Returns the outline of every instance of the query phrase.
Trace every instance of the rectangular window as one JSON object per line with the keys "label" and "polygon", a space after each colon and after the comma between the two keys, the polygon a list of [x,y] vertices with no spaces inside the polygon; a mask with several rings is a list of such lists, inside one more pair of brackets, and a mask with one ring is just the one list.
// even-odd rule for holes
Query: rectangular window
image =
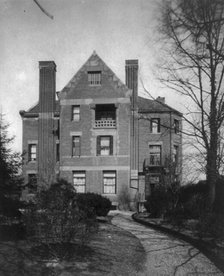
{"label": "rectangular window", "polygon": [[179,134],[180,130],[180,126],[179,121],[180,120],[174,119],[174,132],[177,134]]}
{"label": "rectangular window", "polygon": [[74,188],[75,188],[77,193],[85,193],[86,187],[86,175],[85,171],[73,171],[73,182]]}
{"label": "rectangular window", "polygon": [[150,127],[151,133],[157,134],[155,133],[160,133],[160,119],[158,118],[152,118],[150,124],[151,122]]}
{"label": "rectangular window", "polygon": [[54,120],[54,126],[53,133],[57,138],[58,139],[59,139],[60,133],[60,121],[61,120],[58,119]]}
{"label": "rectangular window", "polygon": [[29,144],[28,147],[28,160],[31,161],[36,161],[37,155],[37,145],[35,144]]}
{"label": "rectangular window", "polygon": [[29,193],[35,193],[37,190],[37,175],[35,174],[28,174],[28,187]]}
{"label": "rectangular window", "polygon": [[116,194],[116,171],[104,171],[103,174],[103,193],[106,194]]}
{"label": "rectangular window", "polygon": [[173,152],[173,161],[176,165],[178,162],[178,146],[174,145]]}
{"label": "rectangular window", "polygon": [[149,148],[150,164],[151,165],[157,166],[161,165],[161,146],[159,145],[150,145]]}
{"label": "rectangular window", "polygon": [[113,155],[113,136],[98,136],[97,139],[97,155],[106,156]]}
{"label": "rectangular window", "polygon": [[75,121],[79,121],[80,119],[80,106],[74,105],[76,106],[72,106],[72,120]]}
{"label": "rectangular window", "polygon": [[89,85],[93,86],[97,85],[101,85],[101,71],[92,71],[88,72],[88,81]]}
{"label": "rectangular window", "polygon": [[72,136],[72,156],[80,156],[81,154],[81,141],[80,136]]}

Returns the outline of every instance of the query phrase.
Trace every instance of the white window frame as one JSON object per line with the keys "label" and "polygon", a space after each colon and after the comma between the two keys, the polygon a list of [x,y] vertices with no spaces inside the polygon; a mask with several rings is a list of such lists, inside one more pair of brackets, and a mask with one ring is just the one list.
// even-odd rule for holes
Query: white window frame
{"label": "white window frame", "polygon": [[116,171],[103,171],[103,193],[106,194],[116,194]]}
{"label": "white window frame", "polygon": [[73,171],[73,184],[75,189],[77,193],[85,193],[86,189],[86,172],[84,171]]}
{"label": "white window frame", "polygon": [[[78,136],[74,135],[76,136],[72,136],[72,157],[79,157],[81,154],[81,138],[82,137]],[[78,142],[74,140],[77,139],[78,139]],[[78,150],[78,154],[77,152]],[[76,146],[77,145],[79,146]]]}
{"label": "white window frame", "polygon": [[110,154],[110,137],[108,136],[101,136],[100,139],[100,155],[103,156],[109,156]]}
{"label": "white window frame", "polygon": [[29,144],[28,145],[28,161],[32,162],[33,160],[33,162],[37,160],[37,144],[31,143]]}
{"label": "white window frame", "polygon": [[73,105],[72,108],[72,121],[80,121],[80,105]]}
{"label": "white window frame", "polygon": [[152,134],[156,134],[160,133],[160,118],[151,118],[151,122],[149,123],[151,123],[150,128],[151,128],[151,132]]}
{"label": "white window frame", "polygon": [[102,156],[108,156],[113,155],[113,136],[109,135],[107,136],[97,136],[97,155]]}

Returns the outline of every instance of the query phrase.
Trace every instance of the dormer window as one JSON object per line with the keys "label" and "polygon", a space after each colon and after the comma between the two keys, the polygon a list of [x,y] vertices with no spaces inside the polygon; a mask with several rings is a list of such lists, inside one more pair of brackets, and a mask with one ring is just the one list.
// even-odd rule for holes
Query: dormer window
{"label": "dormer window", "polygon": [[90,86],[97,86],[101,85],[101,71],[89,71],[88,74],[88,82]]}

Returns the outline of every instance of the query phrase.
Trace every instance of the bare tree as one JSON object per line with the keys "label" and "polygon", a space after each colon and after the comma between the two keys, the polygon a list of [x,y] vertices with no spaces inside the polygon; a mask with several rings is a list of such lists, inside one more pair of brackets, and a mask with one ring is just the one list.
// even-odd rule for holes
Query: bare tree
{"label": "bare tree", "polygon": [[43,6],[36,0],[32,0],[35,2],[33,3],[37,3],[36,4],[44,14],[53,20],[55,18],[48,12],[47,11],[47,10],[43,8]]}
{"label": "bare tree", "polygon": [[184,117],[189,126],[188,135],[195,140],[194,144],[200,154],[204,156],[207,182],[209,186],[209,205],[211,208],[215,198],[215,184],[219,175],[222,156],[223,141],[222,130],[224,118],[224,93],[223,89],[224,61],[224,1],[220,0],[178,0],[168,1],[166,0],[161,7],[162,19],[162,33],[167,42],[166,47],[169,52],[166,63],[162,66],[164,74],[160,79],[168,86],[189,99],[186,116]]}

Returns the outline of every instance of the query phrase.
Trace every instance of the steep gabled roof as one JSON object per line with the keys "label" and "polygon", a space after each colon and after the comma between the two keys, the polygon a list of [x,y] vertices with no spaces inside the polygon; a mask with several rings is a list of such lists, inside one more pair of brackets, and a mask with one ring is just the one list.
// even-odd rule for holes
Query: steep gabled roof
{"label": "steep gabled roof", "polygon": [[[89,58],[68,83],[62,90],[61,92],[56,92],[60,100],[73,97],[78,98],[85,94],[85,96],[90,98],[95,97],[131,97],[131,90],[126,86],[94,51],[92,55]],[[158,100],[152,100],[138,96],[138,109],[140,113],[154,113],[173,112],[181,116],[183,115],[178,111],[164,103]],[[106,84],[103,84],[98,87],[92,87],[88,85],[88,72],[93,70],[94,71],[102,71]],[[20,111],[21,116],[27,116],[34,117],[38,115],[39,111],[39,102],[36,105],[32,107],[27,111]],[[56,101],[55,110],[55,114],[59,115],[60,107],[59,101]]]}
{"label": "steep gabled roof", "polygon": [[182,115],[181,112],[180,112],[164,103],[157,100],[153,100],[141,97],[138,97],[138,108],[140,113],[157,113],[172,112],[176,113],[181,116]]}
{"label": "steep gabled roof", "polygon": [[[99,93],[103,91],[104,91],[104,94],[107,90],[110,91],[117,91],[115,92],[123,96],[125,96],[130,95],[130,91],[127,87],[115,74],[105,63],[96,53],[95,50],[92,55],[89,58],[68,83],[62,90],[59,95],[59,98],[62,99],[66,98],[68,94],[74,93],[78,97],[84,94],[85,93],[90,96],[93,91],[94,90],[98,92]],[[86,82],[85,81],[86,87],[80,84],[82,81],[83,76],[87,76],[88,71],[102,71],[103,77],[104,75],[107,82],[107,87],[103,87],[103,83],[101,87],[95,88],[88,87],[88,83]]]}

